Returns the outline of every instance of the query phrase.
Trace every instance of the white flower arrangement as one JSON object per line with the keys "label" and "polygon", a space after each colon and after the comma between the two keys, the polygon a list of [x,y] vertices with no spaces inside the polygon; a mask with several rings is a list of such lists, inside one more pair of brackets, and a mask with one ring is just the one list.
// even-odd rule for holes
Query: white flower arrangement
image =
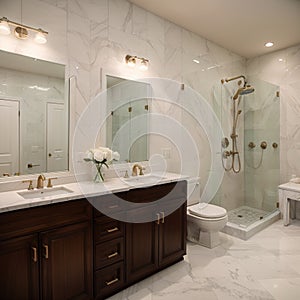
{"label": "white flower arrangement", "polygon": [[86,158],[84,158],[84,161],[89,162],[93,162],[95,165],[97,169],[97,173],[94,179],[95,182],[99,182],[104,181],[103,174],[102,176],[101,169],[104,164],[107,168],[109,168],[108,164],[111,164],[113,160],[118,161],[120,158],[120,154],[117,152],[115,152],[108,148],[104,147],[99,147],[97,148],[88,150],[86,153]]}

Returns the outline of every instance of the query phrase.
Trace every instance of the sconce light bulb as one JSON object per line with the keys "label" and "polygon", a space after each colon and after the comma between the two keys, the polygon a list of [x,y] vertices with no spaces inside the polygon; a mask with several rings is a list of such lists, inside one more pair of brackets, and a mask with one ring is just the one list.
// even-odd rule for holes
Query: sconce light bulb
{"label": "sconce light bulb", "polygon": [[135,57],[130,55],[126,55],[125,60],[128,66],[131,67],[135,67],[136,63],[136,59]]}
{"label": "sconce light bulb", "polygon": [[26,39],[28,36],[28,30],[26,28],[18,26],[19,27],[16,27],[14,32],[16,37],[20,39]]}
{"label": "sconce light bulb", "polygon": [[6,22],[5,18],[2,18],[1,22],[0,20],[0,34],[7,35],[9,35],[11,32],[10,28],[7,21]]}
{"label": "sconce light bulb", "polygon": [[45,34],[40,31],[38,32],[37,32],[35,36],[34,41],[39,44],[45,44],[47,41]]}
{"label": "sconce light bulb", "polygon": [[148,69],[148,61],[146,59],[142,59],[141,62],[140,66],[140,70],[145,71],[149,70]]}

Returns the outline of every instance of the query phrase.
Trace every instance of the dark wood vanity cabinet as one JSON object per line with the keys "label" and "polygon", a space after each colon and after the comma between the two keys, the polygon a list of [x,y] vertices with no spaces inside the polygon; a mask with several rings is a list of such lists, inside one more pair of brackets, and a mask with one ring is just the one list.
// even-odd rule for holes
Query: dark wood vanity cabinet
{"label": "dark wood vanity cabinet", "polygon": [[[9,212],[0,214],[0,299],[20,300],[51,299],[104,299],[140,280],[182,259],[186,249],[186,182],[182,181],[178,183],[173,183],[138,189],[116,194],[119,197],[101,196],[89,199],[99,210],[95,209],[87,200],[77,200]],[[129,223],[132,217],[140,218],[150,214],[154,215],[154,221],[142,223]],[[174,191],[164,204],[158,204],[157,200],[168,194],[172,189]],[[117,218],[111,218],[119,214],[123,217]],[[124,199],[128,205],[124,209]],[[172,213],[166,213],[171,209]]]}
{"label": "dark wood vanity cabinet", "polygon": [[[136,190],[128,195],[128,200],[136,203],[143,202],[149,203],[152,207],[135,210],[135,214],[147,214],[151,213],[155,217],[155,221],[143,223],[126,223],[126,240],[127,262],[126,274],[128,282],[134,282],[163,268],[182,259],[186,252],[186,186],[184,181],[177,184],[173,183],[144,189]],[[168,194],[173,188],[173,195],[167,196],[162,203],[154,203],[161,197],[165,197],[164,194]]]}
{"label": "dark wood vanity cabinet", "polygon": [[92,247],[91,224],[91,208],[87,200],[81,200],[5,213],[0,215],[0,264],[1,268],[0,283],[0,299],[31,299],[92,299]]}

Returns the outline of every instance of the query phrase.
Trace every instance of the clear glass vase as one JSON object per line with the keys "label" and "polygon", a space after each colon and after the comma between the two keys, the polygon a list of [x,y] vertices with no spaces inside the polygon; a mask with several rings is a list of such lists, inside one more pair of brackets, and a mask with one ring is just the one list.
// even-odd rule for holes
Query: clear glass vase
{"label": "clear glass vase", "polygon": [[97,171],[97,172],[94,178],[94,182],[97,183],[104,182],[104,178],[101,172],[102,164],[98,164],[100,165],[96,165]]}

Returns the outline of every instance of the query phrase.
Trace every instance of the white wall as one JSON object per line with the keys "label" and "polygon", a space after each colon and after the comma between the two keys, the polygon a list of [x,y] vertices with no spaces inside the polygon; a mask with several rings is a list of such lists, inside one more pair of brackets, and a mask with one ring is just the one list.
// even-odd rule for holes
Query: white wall
{"label": "white wall", "polygon": [[[48,41],[47,45],[37,45],[31,40],[24,41],[18,40],[13,36],[0,36],[0,48],[4,50],[66,64],[67,68],[67,76],[76,76],[76,90],[71,101],[76,120],[92,98],[100,91],[101,73],[101,68],[109,73],[125,77],[165,77],[183,82],[196,90],[212,104],[213,100],[212,86],[220,83],[221,78],[245,73],[245,59],[227,50],[172,23],[142,9],[124,0],[60,0],[52,1],[23,0],[23,8],[22,23],[41,28],[49,31]],[[242,197],[241,189],[243,176],[241,172],[238,176],[227,173],[225,181],[231,184],[224,184],[221,192],[226,198],[226,202],[230,207],[236,205]],[[195,139],[198,143],[203,164],[200,174],[203,186],[207,179],[210,162],[207,141],[200,128],[196,128],[197,133]],[[124,58],[127,53],[148,58],[151,62],[148,72],[133,71],[125,65]],[[21,22],[20,1],[1,0],[0,9],[3,16]],[[179,120],[186,126],[193,129],[194,122],[185,117],[181,119],[182,113],[177,111],[170,105],[157,101],[154,105],[155,110],[168,114],[177,115]],[[164,141],[157,140],[153,145],[152,152],[160,152],[161,148],[172,147],[174,153],[168,161],[168,169],[176,172],[178,165],[178,158],[174,145],[166,145]],[[195,57],[199,60],[199,65],[192,61]]]}

